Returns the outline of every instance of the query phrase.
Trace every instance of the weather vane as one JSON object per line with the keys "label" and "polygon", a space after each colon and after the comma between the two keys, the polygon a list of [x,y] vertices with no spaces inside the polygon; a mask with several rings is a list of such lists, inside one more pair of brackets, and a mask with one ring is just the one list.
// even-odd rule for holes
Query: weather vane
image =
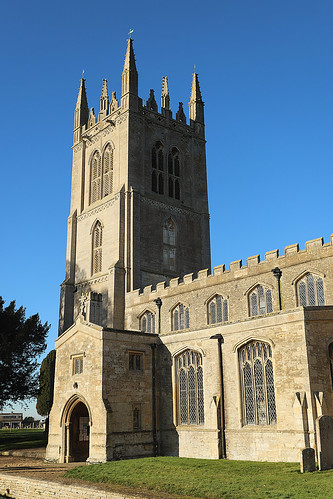
{"label": "weather vane", "polygon": [[133,32],[135,30],[131,29],[130,30],[128,34],[129,36],[130,38],[130,36]]}
{"label": "weather vane", "polygon": [[83,78],[84,72],[84,68],[82,71],[82,80]]}
{"label": "weather vane", "polygon": [[196,73],[196,64],[194,64],[194,73]]}

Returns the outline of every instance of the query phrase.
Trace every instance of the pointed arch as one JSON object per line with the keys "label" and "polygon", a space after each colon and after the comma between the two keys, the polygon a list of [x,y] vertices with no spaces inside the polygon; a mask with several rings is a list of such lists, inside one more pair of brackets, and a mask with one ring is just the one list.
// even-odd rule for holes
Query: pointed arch
{"label": "pointed arch", "polygon": [[249,315],[251,317],[267,314],[273,312],[273,289],[269,286],[259,283],[257,283],[249,288],[249,290],[245,293],[247,294]]}
{"label": "pointed arch", "polygon": [[174,357],[176,379],[177,395],[177,421],[179,425],[199,425],[204,424],[204,395],[203,372],[203,357],[201,353],[190,348],[187,348]]}
{"label": "pointed arch", "polygon": [[217,293],[216,292],[207,302],[207,319],[208,324],[213,324],[225,322],[229,321],[229,312],[228,299]]}
{"label": "pointed arch", "polygon": [[107,143],[103,151],[103,180],[102,184],[103,186],[103,197],[107,196],[113,192],[113,169],[114,153],[114,149],[111,143]]}
{"label": "pointed arch", "polygon": [[174,306],[171,310],[171,329],[172,331],[176,331],[180,330],[187,329],[190,327],[190,315],[189,306],[179,302],[179,303]]}
{"label": "pointed arch", "polygon": [[155,312],[147,308],[139,315],[140,329],[142,332],[147,333],[154,333],[155,335]]}
{"label": "pointed arch", "polygon": [[92,275],[102,271],[102,254],[103,232],[103,227],[101,221],[97,220],[92,231]]}
{"label": "pointed arch", "polygon": [[165,270],[176,271],[176,246],[177,228],[176,224],[173,219],[170,217],[164,221],[163,228],[163,266]]}
{"label": "pointed arch", "polygon": [[60,419],[60,426],[62,426],[68,422],[69,422],[70,416],[75,406],[78,402],[82,402],[87,408],[89,416],[90,424],[91,427],[93,425],[92,414],[91,409],[87,401],[83,395],[79,394],[74,394],[68,399],[63,408]]}
{"label": "pointed arch", "polygon": [[169,197],[174,198],[180,200],[181,188],[180,189],[181,166],[181,162],[179,149],[174,146],[170,148],[168,155],[167,167],[168,179],[168,193]]}
{"label": "pointed arch", "polygon": [[102,160],[100,152],[97,149],[92,155],[90,163],[90,204],[91,204],[101,199],[102,187]]}
{"label": "pointed arch", "polygon": [[164,169],[165,171],[164,162],[164,147],[161,141],[157,140],[152,147],[151,160],[151,185],[152,191],[162,195],[164,194]]}
{"label": "pointed arch", "polygon": [[296,296],[297,306],[325,306],[324,278],[325,274],[316,271],[316,272],[307,271],[299,275],[298,279],[294,280],[295,284],[295,288]]}
{"label": "pointed arch", "polygon": [[273,353],[271,345],[263,341],[253,340],[246,343],[238,349],[239,363],[241,378],[242,408],[244,425],[267,425],[276,424],[277,420],[275,394],[273,363]]}

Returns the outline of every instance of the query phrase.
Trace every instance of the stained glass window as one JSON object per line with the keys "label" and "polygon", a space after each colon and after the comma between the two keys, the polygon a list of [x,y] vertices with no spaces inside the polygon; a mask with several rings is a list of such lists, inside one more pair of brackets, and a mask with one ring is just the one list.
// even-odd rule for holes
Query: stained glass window
{"label": "stained glass window", "polygon": [[259,425],[276,424],[276,409],[272,353],[270,345],[260,342],[254,341],[241,348],[239,352],[239,357],[242,387],[243,417],[243,423],[246,425]]}
{"label": "stained glass window", "polygon": [[177,371],[178,409],[178,423],[182,425],[200,425],[204,424],[204,395],[203,380],[202,357],[198,352],[187,350],[178,356],[175,363]]}

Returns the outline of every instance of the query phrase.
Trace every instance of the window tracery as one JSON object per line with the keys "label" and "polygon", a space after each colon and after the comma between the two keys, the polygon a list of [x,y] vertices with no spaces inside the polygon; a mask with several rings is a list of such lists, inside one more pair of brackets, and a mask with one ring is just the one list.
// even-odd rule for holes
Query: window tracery
{"label": "window tracery", "polygon": [[250,316],[255,316],[262,315],[273,312],[272,293],[271,289],[265,287],[261,285],[258,285],[250,292],[248,297],[249,301],[249,306]]}
{"label": "window tracery", "polygon": [[204,396],[203,379],[202,356],[200,353],[191,350],[187,350],[175,358],[176,365],[178,412],[178,424],[183,425],[200,425],[204,424]]}
{"label": "window tracery", "polygon": [[322,278],[312,273],[308,273],[302,278],[297,282],[297,286],[298,304],[301,306],[324,306],[325,304],[324,286]]}
{"label": "window tracery", "polygon": [[257,341],[253,341],[239,349],[239,360],[240,364],[242,397],[243,421],[243,425],[263,425],[276,424],[277,417],[276,412],[275,392],[272,356],[272,350],[270,345],[266,343]]}
{"label": "window tracery", "polygon": [[140,321],[141,331],[147,333],[155,333],[155,314],[149,311],[146,311],[141,317]]}
{"label": "window tracery", "polygon": [[208,323],[211,324],[219,323],[228,321],[228,300],[220,295],[215,295],[208,303]]}
{"label": "window tracery", "polygon": [[180,155],[178,149],[175,147],[173,147],[168,156],[168,196],[176,199],[180,199]]}
{"label": "window tracery", "polygon": [[103,197],[104,197],[112,193],[113,189],[113,149],[111,145],[109,144],[106,148],[104,152],[103,161]]}
{"label": "window tracery", "polygon": [[92,235],[92,274],[94,274],[102,271],[102,246],[103,232],[103,228],[101,222],[97,221],[93,230]]}
{"label": "window tracery", "polygon": [[93,155],[91,163],[91,184],[90,199],[90,203],[93,203],[101,198],[102,173],[102,169],[101,156],[97,150]]}
{"label": "window tracery", "polygon": [[160,194],[164,194],[164,154],[163,147],[162,143],[159,141],[153,146],[152,151],[152,191]]}
{"label": "window tracery", "polygon": [[170,218],[166,220],[163,226],[163,267],[168,270],[175,271],[176,269],[176,226],[172,219]]}
{"label": "window tracery", "polygon": [[176,331],[189,328],[189,307],[183,304],[179,304],[173,309],[172,316],[172,330]]}

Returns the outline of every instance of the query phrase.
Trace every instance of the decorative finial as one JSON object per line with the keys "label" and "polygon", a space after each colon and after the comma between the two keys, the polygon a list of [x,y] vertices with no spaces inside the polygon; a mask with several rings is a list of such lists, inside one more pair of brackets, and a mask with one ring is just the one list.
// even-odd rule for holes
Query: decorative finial
{"label": "decorative finial", "polygon": [[196,64],[194,64],[194,73],[196,73]]}
{"label": "decorative finial", "polygon": [[128,34],[129,38],[131,38],[131,34],[132,34],[134,30],[132,29],[131,28]]}
{"label": "decorative finial", "polygon": [[82,292],[80,299],[79,298],[80,304],[80,313],[79,315],[85,319],[85,315],[86,309],[85,302],[87,301],[87,297]]}
{"label": "decorative finial", "polygon": [[83,78],[84,72],[85,72],[83,68],[82,73],[82,80]]}

